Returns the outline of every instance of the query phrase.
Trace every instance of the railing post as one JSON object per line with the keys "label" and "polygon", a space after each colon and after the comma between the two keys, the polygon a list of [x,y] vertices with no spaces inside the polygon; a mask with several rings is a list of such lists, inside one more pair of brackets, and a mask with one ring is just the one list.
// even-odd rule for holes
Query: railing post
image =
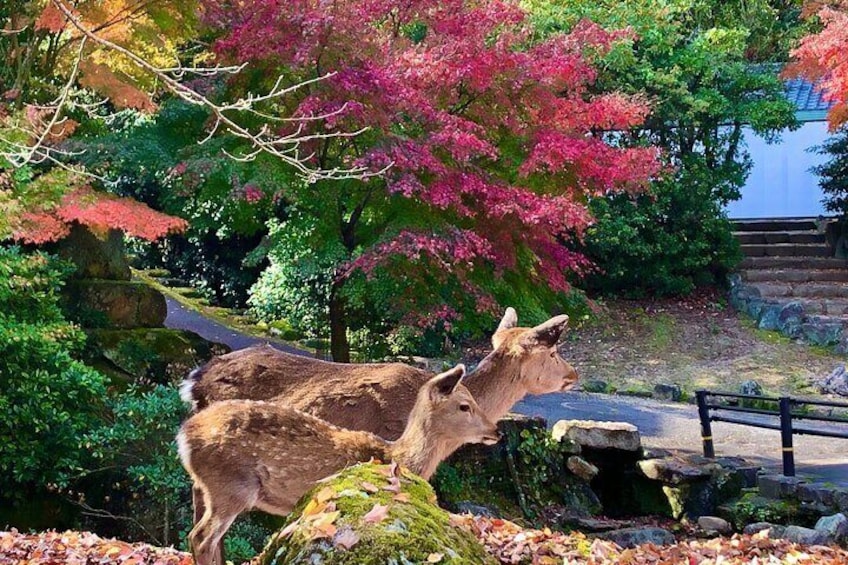
{"label": "railing post", "polygon": [[783,475],[789,477],[794,477],[795,475],[792,420],[791,408],[792,402],[790,397],[780,397],[779,401],[781,432],[782,453],[783,467]]}
{"label": "railing post", "polygon": [[706,397],[708,392],[704,390],[698,390],[696,393],[700,422],[704,456],[708,458],[714,458],[715,456],[709,413],[709,410],[706,404]]}

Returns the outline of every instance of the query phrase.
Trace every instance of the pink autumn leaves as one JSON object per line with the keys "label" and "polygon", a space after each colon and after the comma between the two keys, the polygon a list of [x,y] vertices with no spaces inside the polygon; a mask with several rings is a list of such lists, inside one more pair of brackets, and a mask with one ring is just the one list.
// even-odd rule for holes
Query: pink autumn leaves
{"label": "pink autumn leaves", "polygon": [[[646,102],[638,96],[596,92],[592,58],[607,52],[617,41],[632,39],[630,31],[607,31],[589,22],[581,22],[569,33],[538,40],[524,11],[514,2],[350,0],[330,3],[313,0],[252,0],[250,8],[228,9],[227,4],[209,0],[208,18],[229,31],[216,47],[226,58],[292,69],[303,78],[335,73],[303,94],[293,115],[312,116],[334,112],[332,127],[354,130],[368,125],[368,133],[330,148],[341,162],[365,164],[376,170],[392,165],[381,184],[388,198],[407,198],[421,206],[421,223],[390,228],[380,242],[362,250],[350,267],[372,272],[396,256],[408,263],[425,263],[450,272],[469,286],[474,270],[501,271],[523,269],[523,274],[556,291],[568,290],[568,275],[586,270],[587,260],[563,246],[564,240],[579,238],[591,221],[585,199],[616,190],[641,190],[660,169],[659,154],[652,148],[619,148],[610,143],[612,132],[638,127],[649,111]],[[516,257],[529,253],[536,267],[519,266]],[[308,149],[320,154],[318,143]],[[315,122],[316,132],[326,126]]]}

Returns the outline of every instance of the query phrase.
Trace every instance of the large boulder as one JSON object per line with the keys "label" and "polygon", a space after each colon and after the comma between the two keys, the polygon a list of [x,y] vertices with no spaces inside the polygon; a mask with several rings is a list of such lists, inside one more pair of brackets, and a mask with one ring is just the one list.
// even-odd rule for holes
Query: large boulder
{"label": "large boulder", "polygon": [[167,306],[164,296],[157,290],[141,282],[106,280],[78,280],[69,284],[65,293],[65,300],[72,317],[88,328],[107,327],[123,329],[158,327],[162,326],[167,315]]}
{"label": "large boulder", "polygon": [[581,446],[596,449],[614,449],[632,452],[640,451],[641,442],[638,430],[634,425],[622,422],[610,422],[583,420],[560,420],[554,426],[551,432],[554,439],[558,441],[569,440]]}
{"label": "large boulder", "polygon": [[301,499],[281,530],[274,535],[258,559],[259,565],[320,564],[453,563],[494,565],[496,561],[470,532],[453,525],[449,514],[437,506],[434,492],[426,481],[393,465],[362,464],[349,468],[319,484]]}

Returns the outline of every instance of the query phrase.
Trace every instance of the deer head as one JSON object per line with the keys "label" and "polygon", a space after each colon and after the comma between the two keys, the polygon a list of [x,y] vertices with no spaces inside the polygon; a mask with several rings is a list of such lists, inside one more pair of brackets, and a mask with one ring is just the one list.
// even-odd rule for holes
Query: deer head
{"label": "deer head", "polygon": [[569,319],[567,315],[556,316],[541,324],[532,328],[517,328],[517,313],[511,306],[506,312],[492,339],[495,351],[519,360],[519,374],[516,380],[522,383],[527,393],[536,395],[568,390],[577,384],[578,375],[572,366],[561,357],[557,347],[561,336],[567,327]]}
{"label": "deer head", "polygon": [[428,478],[434,472],[437,465],[459,447],[467,443],[483,443],[489,445],[496,444],[500,437],[496,426],[480,408],[470,392],[461,382],[465,372],[465,366],[461,364],[430,379],[419,389],[416,402],[410,414],[405,431],[393,446],[394,456],[423,477]]}

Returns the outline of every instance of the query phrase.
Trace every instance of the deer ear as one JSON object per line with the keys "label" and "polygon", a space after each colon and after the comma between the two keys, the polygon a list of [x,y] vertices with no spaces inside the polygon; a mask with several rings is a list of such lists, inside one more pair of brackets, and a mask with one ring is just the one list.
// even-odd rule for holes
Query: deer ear
{"label": "deer ear", "polygon": [[441,373],[430,379],[428,383],[430,388],[432,397],[446,397],[451,395],[459,384],[466,373],[466,369],[464,364],[460,364],[445,372]]}
{"label": "deer ear", "polygon": [[523,340],[530,345],[543,345],[553,347],[558,343],[561,336],[568,324],[569,318],[567,315],[559,315],[529,330]]}
{"label": "deer ear", "polygon": [[517,314],[514,308],[508,307],[500,323],[495,332],[496,333],[500,331],[516,327],[518,320]]}

